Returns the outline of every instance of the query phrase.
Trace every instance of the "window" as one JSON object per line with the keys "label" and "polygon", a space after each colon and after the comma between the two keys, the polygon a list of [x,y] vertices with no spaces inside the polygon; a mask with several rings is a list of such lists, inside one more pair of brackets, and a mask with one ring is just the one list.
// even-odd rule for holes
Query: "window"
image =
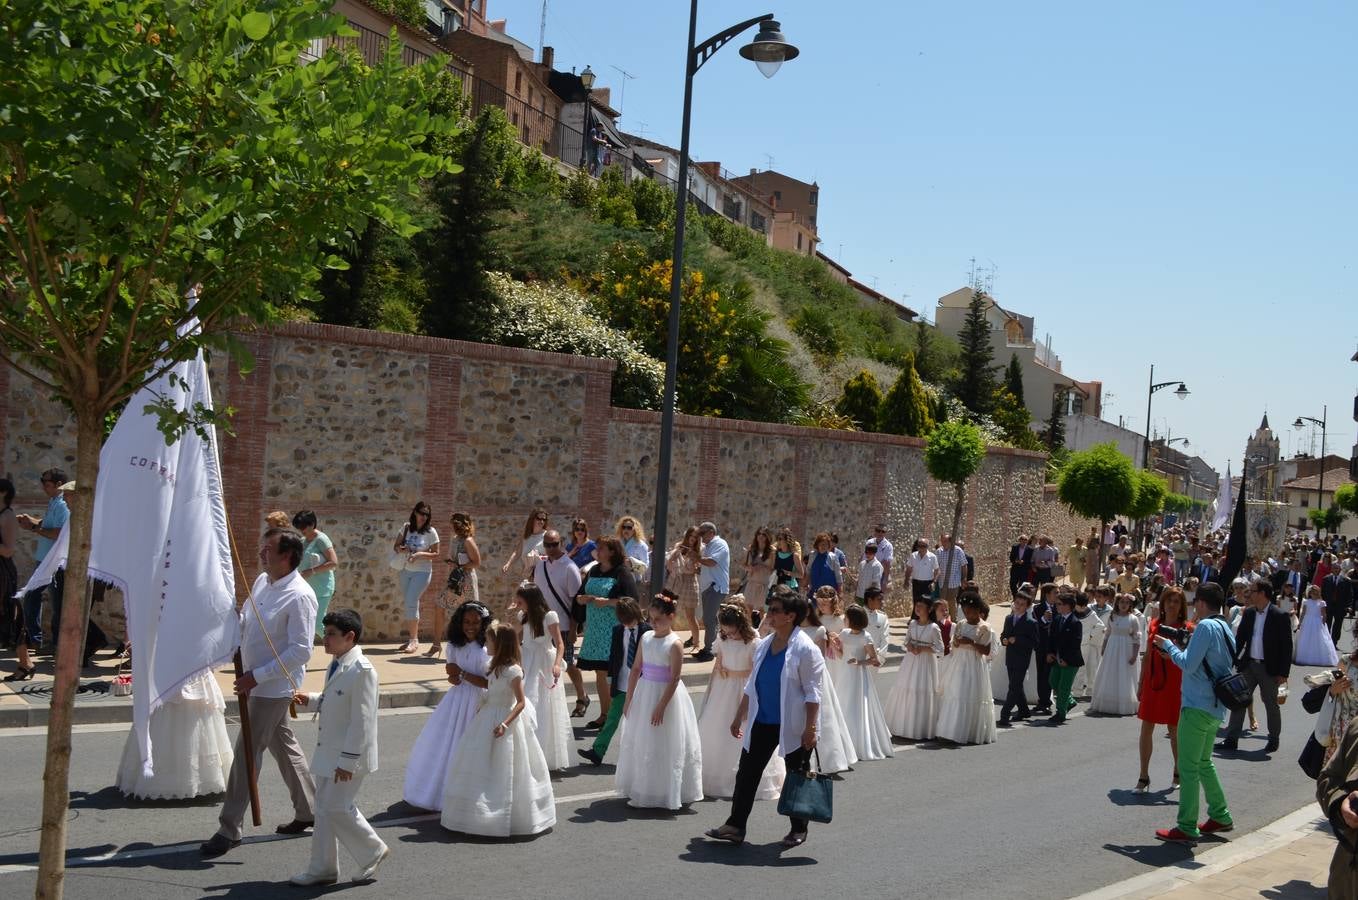
{"label": "window", "polygon": [[810,215],[808,220],[811,228],[815,230],[816,224],[816,218],[814,215]]}
{"label": "window", "polygon": [[515,72],[515,82],[514,93],[517,95],[521,93],[522,85],[522,72]]}
{"label": "window", "polygon": [[797,250],[800,251],[803,249],[803,237],[800,231],[797,234],[797,240],[796,242]]}
{"label": "window", "polygon": [[1307,519],[1304,517],[1300,517],[1297,521],[1297,529],[1305,530],[1308,526]]}
{"label": "window", "polygon": [[818,190],[814,190],[810,192],[809,199],[809,205],[816,206],[818,202]]}
{"label": "window", "polygon": [[775,205],[781,203],[781,191],[775,190],[774,193],[774,199]]}
{"label": "window", "polygon": [[750,214],[750,227],[753,229],[762,233],[766,231],[766,220],[761,214],[752,211]]}
{"label": "window", "polygon": [[1309,496],[1303,496],[1300,500],[1300,505],[1303,509],[1309,507]]}
{"label": "window", "polygon": [[511,120],[512,124],[517,126],[519,123],[519,116],[517,111],[513,111],[510,115]]}
{"label": "window", "polygon": [[1076,396],[1072,396],[1071,409],[1072,414],[1083,414],[1083,398]]}

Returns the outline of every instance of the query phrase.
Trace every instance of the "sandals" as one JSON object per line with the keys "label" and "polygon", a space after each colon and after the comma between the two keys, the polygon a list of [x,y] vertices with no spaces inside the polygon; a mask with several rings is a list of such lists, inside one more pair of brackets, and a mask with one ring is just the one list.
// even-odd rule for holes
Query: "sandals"
{"label": "sandals", "polygon": [[806,842],[808,836],[807,832],[790,832],[781,840],[781,846],[786,849],[792,849]]}
{"label": "sandals", "polygon": [[586,723],[583,728],[590,729],[601,729],[605,723],[606,718],[602,717]]}
{"label": "sandals", "polygon": [[705,836],[711,839],[738,845],[743,843],[745,838],[744,832],[740,832],[723,825],[722,827],[710,829],[704,832]]}
{"label": "sandals", "polygon": [[1134,793],[1140,794],[1149,793],[1150,781],[1148,777],[1139,778],[1133,790]]}
{"label": "sandals", "polygon": [[32,678],[36,671],[36,667],[32,666],[25,668],[19,665],[14,672],[3,678],[3,682],[15,682],[27,680]]}
{"label": "sandals", "polygon": [[1176,768],[1173,773],[1171,787],[1171,791],[1180,787],[1180,774]]}
{"label": "sandals", "polygon": [[589,707],[590,703],[588,699],[577,700],[571,714],[571,718],[580,718],[584,716]]}
{"label": "sandals", "polygon": [[439,643],[437,641],[432,644],[430,649],[422,655],[426,658],[435,658],[442,655],[442,649]]}

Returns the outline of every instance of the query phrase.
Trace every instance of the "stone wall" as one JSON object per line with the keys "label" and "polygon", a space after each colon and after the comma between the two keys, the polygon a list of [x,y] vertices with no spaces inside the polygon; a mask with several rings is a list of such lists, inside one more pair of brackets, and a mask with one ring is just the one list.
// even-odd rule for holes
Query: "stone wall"
{"label": "stone wall", "polygon": [[[609,407],[612,362],[533,351],[310,324],[291,324],[243,336],[257,360],[252,374],[243,377],[234,362],[213,364],[215,399],[236,409],[235,434],[221,440],[229,516],[247,573],[255,571],[254,551],[264,513],[314,508],[340,556],[336,604],[359,607],[376,639],[393,637],[399,629],[400,601],[396,577],[383,562],[414,502],[429,502],[446,551],[454,509],[472,514],[484,562],[480,577],[481,598],[503,607],[519,577],[500,568],[519,543],[523,522],[535,506],[547,508],[553,525],[564,530],[573,515],[586,518],[597,536],[625,513],[649,524],[653,516],[659,414]],[[806,544],[817,531],[836,531],[851,557],[876,522],[885,521],[902,558],[916,534],[935,540],[953,525],[954,492],[926,477],[921,440],[678,415],[673,454],[669,531],[672,539],[697,520],[713,519],[738,555],[758,525],[788,525]],[[989,598],[1005,594],[1007,547],[1017,532],[1044,528],[1063,546],[1089,526],[1070,517],[1043,487],[1044,455],[993,447],[967,493],[961,533],[977,562],[979,582]],[[62,408],[20,375],[0,373],[0,453],[20,492],[17,509],[41,509],[36,473],[53,464],[73,468],[73,438]],[[20,576],[31,571],[30,543],[21,537]],[[447,576],[443,565],[436,567],[435,587]],[[428,627],[430,591],[421,621]]]}

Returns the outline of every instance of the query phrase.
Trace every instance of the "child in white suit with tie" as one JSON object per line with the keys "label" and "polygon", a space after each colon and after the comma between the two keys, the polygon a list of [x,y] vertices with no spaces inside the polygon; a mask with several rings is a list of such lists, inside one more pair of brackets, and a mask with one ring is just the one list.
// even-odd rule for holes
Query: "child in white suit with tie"
{"label": "child in white suit with tie", "polygon": [[361,618],[351,609],[332,610],[322,619],[324,649],[333,657],[322,693],[297,693],[293,698],[299,705],[311,707],[320,715],[316,750],[312,762],[316,799],[311,861],[306,871],[289,879],[297,886],[332,884],[338,880],[338,843],[342,843],[362,868],[350,879],[356,883],[371,880],[390,851],[357,808],[354,801],[364,776],[378,769],[377,727],[378,675],[358,645],[362,630]]}

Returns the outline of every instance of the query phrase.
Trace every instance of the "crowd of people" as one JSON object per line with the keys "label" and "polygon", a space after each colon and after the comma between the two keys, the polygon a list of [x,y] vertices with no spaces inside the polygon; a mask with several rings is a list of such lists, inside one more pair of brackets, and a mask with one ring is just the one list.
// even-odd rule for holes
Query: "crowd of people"
{"label": "crowd of people", "polygon": [[[445,829],[492,837],[539,834],[556,823],[552,776],[574,765],[598,766],[615,747],[617,793],[633,806],[675,810],[705,797],[731,799],[730,815],[707,836],[739,844],[756,800],[777,798],[789,771],[840,773],[894,755],[893,738],[983,744],[1035,714],[1059,726],[1082,701],[1091,713],[1140,719],[1138,792],[1149,792],[1156,731],[1166,729],[1173,763],[1168,789],[1180,789],[1179,819],[1156,836],[1181,843],[1234,827],[1212,753],[1235,751],[1247,726],[1277,750],[1291,665],[1335,667],[1358,580],[1358,545],[1293,537],[1277,557],[1248,558],[1225,580],[1227,535],[1195,536],[1196,527],[1152,526],[1136,537],[1119,524],[1076,540],[1063,554],[1049,535],[1021,536],[1010,549],[1009,610],[996,622],[974,579],[975,561],[951,535],[915,540],[904,558],[896,555],[884,524],[846,551],[836,533],[816,533],[804,549],[789,528],[762,528],[735,554],[710,520],[687,528],[671,547],[651,549],[638,518],[624,514],[604,536],[576,517],[563,535],[544,509],[533,509],[501,571],[519,581],[506,610],[482,598],[477,572],[484,564],[471,515],[455,512],[446,544],[422,501],[394,533],[390,557],[402,601],[403,652],[420,653],[420,612],[439,559],[451,572],[433,602],[437,638],[424,656],[441,656],[449,688],[427,720],[406,761],[403,796],[410,806],[438,812]],[[327,884],[338,877],[337,846],[345,844],[366,879],[390,853],[353,805],[360,782],[376,768],[376,674],[361,650],[363,623],[356,611],[333,607],[340,555],[311,510],[269,514],[252,601],[242,609],[242,668],[233,689],[249,707],[256,769],[266,747],[278,762],[295,814],[279,833],[314,831],[314,857],[298,884]],[[239,844],[248,794],[244,747],[228,742],[216,680],[209,675],[190,681],[152,716],[155,774],[144,772],[130,738],[117,783],[131,797],[180,798],[225,793],[217,833],[201,846],[204,857],[220,856]],[[1347,725],[1358,708],[1357,648],[1330,680],[1314,735],[1332,765],[1348,764]],[[322,710],[324,735],[309,766],[289,722],[290,704]],[[299,688],[315,639],[334,657],[322,693],[306,694]],[[0,551],[12,548],[15,522],[50,540],[50,521],[11,513],[0,509]],[[714,663],[704,699],[696,704],[682,678],[688,657]],[[1254,702],[1227,708],[1216,681],[1238,671]],[[884,603],[893,590],[910,601],[908,619],[893,637]],[[881,694],[874,673],[897,650],[900,667]],[[793,817],[783,843],[791,848],[807,840],[808,821]],[[665,589],[652,597],[645,589],[652,565],[663,566]],[[595,673],[594,697],[585,688],[584,672]],[[1206,796],[1208,818],[1199,822],[1200,791]],[[26,614],[17,627],[32,635]]]}

